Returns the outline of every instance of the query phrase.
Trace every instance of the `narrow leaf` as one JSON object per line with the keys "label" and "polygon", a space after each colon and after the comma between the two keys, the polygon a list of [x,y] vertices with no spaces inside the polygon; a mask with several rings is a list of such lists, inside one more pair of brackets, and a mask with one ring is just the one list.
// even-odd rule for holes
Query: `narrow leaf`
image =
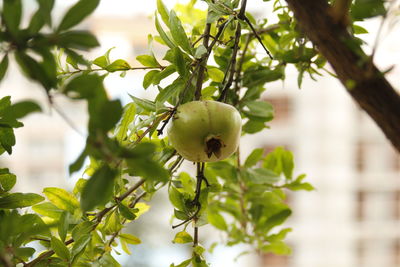
{"label": "narrow leaf", "polygon": [[65,15],[62,20],[58,28],[58,31],[61,31],[69,29],[78,24],[86,17],[94,11],[98,5],[100,1],[101,0],[80,0],[80,1],[70,8]]}
{"label": "narrow leaf", "polygon": [[59,239],[53,236],[51,238],[51,246],[55,253],[61,258],[67,260],[70,258],[70,253],[68,249],[64,243]]}
{"label": "narrow leaf", "polygon": [[119,235],[121,239],[123,239],[129,244],[131,244],[136,245],[141,243],[141,240],[137,237],[130,234],[126,234],[124,233]]}
{"label": "narrow leaf", "polygon": [[3,79],[6,73],[8,66],[9,63],[8,54],[5,54],[1,62],[0,63],[0,82]]}
{"label": "narrow leaf", "polygon": [[192,49],[189,40],[181,23],[181,22],[174,11],[172,9],[170,13],[169,23],[170,31],[171,29],[171,34],[174,40],[179,46],[183,48],[183,50],[189,53],[190,54],[192,54]]}
{"label": "narrow leaf", "polygon": [[163,2],[162,0],[157,0],[157,10],[159,14],[160,14],[163,21],[168,27],[169,25],[169,12],[167,8]]}

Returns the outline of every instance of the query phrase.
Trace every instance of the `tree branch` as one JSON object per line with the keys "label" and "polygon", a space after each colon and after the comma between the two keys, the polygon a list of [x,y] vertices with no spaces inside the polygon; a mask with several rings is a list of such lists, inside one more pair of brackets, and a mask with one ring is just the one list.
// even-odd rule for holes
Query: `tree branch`
{"label": "tree branch", "polygon": [[[206,70],[206,66],[209,54],[205,53],[201,58],[199,62],[200,65],[196,83],[195,100],[199,100],[201,97],[201,93],[204,76],[204,74]],[[211,23],[207,23],[205,27],[204,33],[203,36],[203,46],[207,49],[208,49],[209,37],[210,37]]]}
{"label": "tree branch", "polygon": [[290,8],[293,12],[303,31],[314,44],[322,55],[327,59],[335,71],[340,80],[354,100],[375,121],[398,152],[400,152],[400,96],[371,61],[369,57],[364,52],[354,38],[349,34],[345,28],[337,24],[329,14],[330,7],[326,0],[286,0]]}

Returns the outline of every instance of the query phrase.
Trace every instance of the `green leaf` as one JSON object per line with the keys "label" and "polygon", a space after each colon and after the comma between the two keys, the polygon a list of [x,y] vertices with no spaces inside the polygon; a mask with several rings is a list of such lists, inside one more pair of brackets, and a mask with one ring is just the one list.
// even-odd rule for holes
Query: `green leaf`
{"label": "green leaf", "polygon": [[172,263],[170,266],[171,267],[185,267],[189,266],[192,261],[192,259],[187,259],[189,260],[186,260],[177,265],[176,265]]}
{"label": "green leaf", "polygon": [[1,197],[0,198],[0,209],[11,209],[27,207],[31,206],[40,202],[44,200],[44,197],[41,196],[37,194],[31,193],[13,193],[5,196]]}
{"label": "green leaf", "polygon": [[290,247],[282,241],[276,241],[278,242],[273,242],[269,244],[262,247],[261,250],[266,253],[272,253],[278,255],[290,255],[292,251]]}
{"label": "green leaf", "polygon": [[243,132],[251,134],[253,134],[261,131],[267,127],[264,122],[252,120],[248,120],[243,126],[242,128]]}
{"label": "green leaf", "polygon": [[16,177],[14,174],[10,173],[3,173],[5,174],[0,174],[0,189],[4,191],[10,191],[14,186],[16,182]]}
{"label": "green leaf", "polygon": [[[82,192],[81,201],[81,207],[83,211],[93,210],[92,209],[99,205],[105,204],[109,201],[112,196],[114,187],[114,180],[116,175],[116,171],[112,169],[107,165],[103,165],[100,169],[98,169],[88,181],[85,186]],[[101,194],[98,193],[101,192]]]}
{"label": "green leaf", "polygon": [[13,129],[8,127],[0,127],[0,143],[2,147],[6,150],[8,154],[12,154],[12,146],[14,146],[16,142],[14,134]]}
{"label": "green leaf", "polygon": [[175,243],[182,244],[189,243],[193,242],[193,239],[191,235],[185,231],[181,231],[176,234],[172,242]]}
{"label": "green leaf", "polygon": [[3,115],[5,111],[6,110],[11,106],[11,96],[6,96],[0,99],[0,113],[3,117],[5,115]]}
{"label": "green leaf", "polygon": [[43,192],[49,200],[52,203],[58,208],[62,210],[70,211],[73,215],[74,211],[79,208],[79,203],[75,196],[72,194],[63,189],[54,187],[48,187],[43,190]]}
{"label": "green leaf", "polygon": [[60,217],[63,212],[63,210],[58,208],[53,204],[50,202],[46,202],[42,203],[32,206],[32,209],[37,213],[41,215],[56,219],[60,218]]}
{"label": "green leaf", "polygon": [[132,103],[128,103],[124,108],[124,113],[123,113],[121,121],[116,130],[116,138],[120,143],[126,139],[128,130],[129,130],[129,126],[133,121],[135,117],[136,113],[136,106]]}
{"label": "green leaf", "polygon": [[62,47],[75,49],[86,50],[99,46],[99,43],[96,37],[91,33],[87,31],[69,31],[59,35],[58,38],[57,44]]}
{"label": "green leaf", "polygon": [[268,82],[270,82],[275,81],[284,77],[284,69],[280,68],[272,69],[264,69],[266,68],[258,69],[249,68],[245,71],[243,81],[243,86],[248,88],[252,87],[261,86]]}
{"label": "green leaf", "polygon": [[86,17],[94,11],[98,5],[100,1],[101,0],[80,0],[80,1],[70,8],[65,15],[62,20],[58,28],[59,32],[73,27],[78,24]]}
{"label": "green leaf", "polygon": [[93,61],[93,65],[94,64],[104,69],[109,65],[109,63],[107,57],[103,55],[103,56],[98,57]]}
{"label": "green leaf", "polygon": [[113,128],[117,123],[120,120],[123,110],[120,100],[114,100],[110,101],[105,101],[101,104],[97,104],[96,108],[90,111],[89,110],[90,115],[89,124],[89,131],[94,133],[94,130],[102,130],[103,132],[107,132]]}
{"label": "green leaf", "polygon": [[267,169],[259,168],[255,168],[257,169],[247,169],[246,172],[248,178],[252,183],[259,184],[273,184],[279,181],[280,179],[279,175]]}
{"label": "green leaf", "polygon": [[175,218],[179,219],[180,220],[186,220],[190,217],[184,212],[176,209],[174,209],[174,214]]}
{"label": "green leaf", "polygon": [[270,242],[272,242],[281,241],[285,239],[287,234],[291,232],[293,230],[290,228],[283,228],[279,233],[270,235],[267,237],[267,241]]}
{"label": "green leaf", "polygon": [[183,48],[183,50],[190,54],[192,54],[192,49],[188,38],[182,25],[180,20],[177,16],[175,12],[171,9],[169,20],[169,27],[171,31],[171,34],[174,40],[179,46]]}
{"label": "green leaf", "polygon": [[196,49],[194,57],[198,59],[199,59],[208,52],[204,45],[200,44],[202,45],[199,45]]}
{"label": "green leaf", "polygon": [[32,35],[33,35],[39,32],[42,27],[46,24],[50,26],[52,25],[51,12],[54,6],[54,0],[37,0],[39,7],[32,17],[28,27],[28,32]]}
{"label": "green leaf", "polygon": [[110,72],[121,71],[129,70],[131,69],[131,65],[130,67],[129,63],[122,59],[118,59],[114,61],[109,65],[105,67],[105,69]]}
{"label": "green leaf", "polygon": [[182,78],[183,78],[187,76],[188,72],[184,56],[181,50],[177,47],[174,47],[176,48],[172,49],[173,53],[173,63],[176,67],[177,71]]}
{"label": "green leaf", "polygon": [[116,267],[121,267],[121,265],[116,261],[112,255],[109,252],[104,254],[103,255],[98,261],[95,266],[99,266]]}
{"label": "green leaf", "polygon": [[71,233],[72,237],[74,240],[78,240],[82,238],[82,236],[88,235],[91,231],[95,229],[96,224],[94,222],[88,221],[83,221],[75,226],[72,231]]}
{"label": "green leaf", "polygon": [[165,5],[162,1],[163,0],[157,0],[157,10],[159,14],[160,14],[163,21],[168,27],[169,25],[169,13],[170,13]]}
{"label": "green leaf", "polygon": [[80,75],[75,77],[65,86],[64,93],[67,94],[71,94],[71,98],[80,99],[95,99],[99,102],[105,101],[107,100],[107,96],[104,89],[102,82],[102,78],[95,74],[90,74],[86,75]]}
{"label": "green leaf", "polygon": [[352,26],[353,28],[354,34],[367,34],[368,32],[368,30],[358,25],[353,24]]}
{"label": "green leaf", "polygon": [[136,57],[136,61],[137,59],[143,66],[150,67],[159,67],[160,65],[157,60],[153,55],[140,55]]}
{"label": "green leaf", "polygon": [[121,222],[121,218],[116,210],[114,210],[114,211],[108,214],[104,223],[104,227],[102,232],[107,235],[111,235],[115,233],[120,231],[122,229],[123,225]]}
{"label": "green leaf", "polygon": [[28,247],[21,247],[17,248],[12,249],[14,250],[13,253],[18,257],[26,260],[28,259],[34,254],[35,250],[34,248]]}
{"label": "green leaf", "polygon": [[155,103],[149,100],[137,98],[137,97],[130,95],[130,96],[135,103],[137,105],[147,111],[154,112],[156,111],[156,107]]}
{"label": "green leaf", "polygon": [[207,72],[209,76],[212,81],[217,82],[219,83],[223,81],[224,77],[224,72],[219,69],[215,68],[208,68]]}
{"label": "green leaf", "polygon": [[352,6],[351,11],[351,15],[354,20],[363,20],[367,18],[375,17],[376,16],[383,15],[386,13],[385,4],[384,6],[385,2],[384,0],[356,0]]}
{"label": "green leaf", "polygon": [[3,116],[11,117],[11,116],[16,119],[19,119],[24,117],[31,113],[36,112],[41,112],[42,110],[40,106],[36,103],[31,101],[22,101],[14,104],[8,108],[4,113],[8,113]]}
{"label": "green leaf", "polygon": [[159,16],[155,15],[155,25],[158,32],[161,38],[168,47],[172,48],[176,47],[174,43],[173,43],[165,32],[163,28],[162,27],[159,22],[158,17]]}
{"label": "green leaf", "polygon": [[263,167],[273,171],[274,172],[279,175],[283,172],[285,176],[288,180],[292,179],[292,177],[294,166],[293,154],[290,151],[286,150],[282,147],[277,147],[276,149],[268,154],[264,160]]}
{"label": "green leaf", "polygon": [[[35,80],[41,83],[41,84],[47,91],[55,87],[57,83],[56,70],[56,66],[54,58],[51,53],[47,51],[48,53],[41,63],[37,62],[34,58],[27,54],[19,51],[15,52],[15,58],[20,67],[25,75],[31,79]],[[43,52],[47,50],[41,50]]]}
{"label": "green leaf", "polygon": [[58,224],[58,233],[61,240],[61,241],[65,242],[65,239],[68,231],[69,225],[69,215],[65,210],[61,215]]}
{"label": "green leaf", "polygon": [[181,211],[185,211],[186,209],[184,198],[183,194],[178,191],[175,187],[171,186],[170,186],[168,191],[169,197],[170,202],[179,210]]}
{"label": "green leaf", "polygon": [[146,89],[152,84],[154,84],[154,80],[155,78],[160,72],[159,70],[151,70],[146,73],[143,80],[143,85],[144,89]]}
{"label": "green leaf", "polygon": [[65,260],[69,260],[70,256],[70,253],[68,249],[64,243],[59,239],[53,236],[51,238],[51,246],[55,253],[61,258]]}
{"label": "green leaf", "polygon": [[165,68],[165,69],[160,72],[157,73],[152,80],[152,83],[156,85],[158,85],[161,81],[162,80],[169,76],[175,72],[176,72],[176,67],[174,65],[170,65]]}
{"label": "green leaf", "polygon": [[268,218],[268,219],[263,226],[264,227],[269,230],[270,229],[271,229],[275,226],[281,225],[291,214],[292,213],[290,209],[287,208],[282,210]]}
{"label": "green leaf", "polygon": [[163,182],[168,181],[169,176],[169,172],[161,166],[159,162],[154,160],[150,157],[148,157],[152,155],[142,155],[144,156],[131,158],[127,160],[127,166],[128,164],[130,174],[137,176],[140,176],[146,179],[154,181]]}
{"label": "green leaf", "polygon": [[247,158],[244,164],[245,167],[248,168],[252,167],[258,163],[262,158],[264,151],[264,149],[260,148],[255,148]]}
{"label": "green leaf", "polygon": [[82,167],[84,163],[87,156],[87,149],[85,146],[85,148],[81,153],[77,159],[71,164],[70,163],[69,170],[69,174],[73,174],[74,172],[79,171]]}
{"label": "green leaf", "polygon": [[210,224],[217,228],[221,230],[226,231],[228,230],[228,227],[225,220],[223,216],[219,214],[219,213],[215,206],[209,206],[208,208],[207,215],[207,219]]}
{"label": "green leaf", "polygon": [[249,119],[254,120],[265,122],[272,120],[274,115],[274,111],[272,105],[265,101],[258,100],[254,101],[249,101],[245,103],[247,109],[244,109],[243,112]]}
{"label": "green leaf", "polygon": [[21,0],[4,0],[3,2],[2,19],[4,23],[9,31],[14,37],[18,35],[18,30],[21,19],[22,13],[22,5]]}
{"label": "green leaf", "polygon": [[121,203],[119,203],[118,208],[119,211],[121,215],[125,218],[129,220],[133,220],[137,217],[136,216],[128,207]]}
{"label": "green leaf", "polygon": [[129,244],[131,244],[136,245],[141,243],[141,240],[137,237],[133,235],[129,234],[127,234],[123,233],[118,236]]}
{"label": "green leaf", "polygon": [[8,68],[9,61],[8,56],[8,54],[5,54],[1,62],[0,63],[0,82],[4,77]]}
{"label": "green leaf", "polygon": [[89,234],[83,234],[75,241],[73,246],[72,249],[71,253],[73,257],[74,257],[84,250],[91,240],[91,235]]}
{"label": "green leaf", "polygon": [[158,87],[160,91],[156,98],[156,102],[159,103],[163,104],[167,101],[171,101],[174,97],[177,97],[184,88],[185,86],[185,82],[180,78],[179,78],[176,80],[171,84],[170,85],[163,89],[160,87]]}
{"label": "green leaf", "polygon": [[310,184],[306,182],[306,183],[301,182],[307,177],[305,176],[307,175],[303,174],[299,176],[294,181],[284,186],[287,188],[294,191],[302,190],[311,191],[315,190],[315,188]]}

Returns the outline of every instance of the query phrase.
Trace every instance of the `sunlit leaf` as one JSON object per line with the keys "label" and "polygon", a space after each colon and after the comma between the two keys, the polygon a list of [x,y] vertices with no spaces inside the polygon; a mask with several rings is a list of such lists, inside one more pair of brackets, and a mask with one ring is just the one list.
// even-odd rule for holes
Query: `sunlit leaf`
{"label": "sunlit leaf", "polygon": [[58,208],[64,210],[66,210],[72,213],[74,213],[75,210],[79,208],[79,203],[75,196],[72,194],[63,189],[54,187],[48,187],[43,190],[43,192],[49,200],[52,203]]}
{"label": "sunlit leaf", "polygon": [[176,243],[181,244],[193,242],[193,239],[191,235],[185,231],[181,231],[176,234],[173,240],[173,243]]}

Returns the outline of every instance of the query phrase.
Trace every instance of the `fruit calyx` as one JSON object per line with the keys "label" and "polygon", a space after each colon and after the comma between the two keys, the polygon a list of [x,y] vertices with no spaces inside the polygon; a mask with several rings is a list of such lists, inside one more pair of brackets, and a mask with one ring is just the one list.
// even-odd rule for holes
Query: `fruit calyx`
{"label": "fruit calyx", "polygon": [[224,147],[225,147],[225,145],[219,136],[211,135],[207,137],[205,141],[206,145],[205,147],[205,151],[209,159],[212,155],[213,154],[218,158],[220,158],[221,154],[221,148]]}

